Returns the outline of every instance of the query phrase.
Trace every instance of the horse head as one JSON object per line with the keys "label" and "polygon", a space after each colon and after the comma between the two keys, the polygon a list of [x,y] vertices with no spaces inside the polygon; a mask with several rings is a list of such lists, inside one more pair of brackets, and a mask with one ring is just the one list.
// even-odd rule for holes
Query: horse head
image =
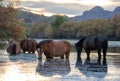
{"label": "horse head", "polygon": [[49,44],[47,44],[53,40],[44,40],[40,42],[37,44],[37,50],[39,57],[37,58],[42,59],[42,54],[44,51],[45,55],[46,53],[47,48],[48,50]]}
{"label": "horse head", "polygon": [[86,37],[81,38],[76,44],[75,42],[75,47],[78,55],[80,55],[82,51],[83,44],[84,40]]}

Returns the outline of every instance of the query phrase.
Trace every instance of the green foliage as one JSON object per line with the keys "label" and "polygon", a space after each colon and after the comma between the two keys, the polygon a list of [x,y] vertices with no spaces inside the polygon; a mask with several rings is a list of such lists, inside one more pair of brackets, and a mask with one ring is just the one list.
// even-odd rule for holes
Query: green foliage
{"label": "green foliage", "polygon": [[39,23],[33,27],[32,26],[32,31],[31,34],[35,35],[32,37],[37,36],[37,38],[41,37],[42,38],[62,38],[66,39],[64,38],[71,39],[80,38],[86,35],[102,35],[106,36],[109,40],[119,40],[120,38],[120,15],[116,15],[111,19],[93,19],[81,21],[75,22],[66,20],[63,16],[57,16],[54,21],[50,24],[48,23],[47,25]]}
{"label": "green foliage", "polygon": [[14,39],[19,40],[25,37],[25,32],[23,27],[21,26],[16,22],[17,20],[16,21],[17,10],[12,7],[17,4],[19,1],[20,0],[8,0],[8,1],[7,5],[3,4],[5,0],[1,0],[0,3],[0,38],[1,40],[5,40]]}
{"label": "green foliage", "polygon": [[52,36],[55,37],[59,37],[59,34],[57,32],[61,24],[65,22],[66,20],[67,22],[67,18],[63,16],[59,15],[57,15],[55,19],[51,22],[52,30]]}
{"label": "green foliage", "polygon": [[30,37],[37,37],[35,38],[42,37],[46,37],[50,35],[49,32],[51,32],[51,28],[50,30],[51,27],[47,26],[49,25],[45,23],[39,23],[35,25],[31,28]]}
{"label": "green foliage", "polygon": [[112,22],[114,26],[114,32],[113,32],[116,37],[120,40],[120,15],[116,14],[112,19]]}
{"label": "green foliage", "polygon": [[57,15],[55,19],[54,21],[53,19],[53,22],[51,24],[52,27],[57,28],[64,22],[68,20],[64,17],[65,16]]}

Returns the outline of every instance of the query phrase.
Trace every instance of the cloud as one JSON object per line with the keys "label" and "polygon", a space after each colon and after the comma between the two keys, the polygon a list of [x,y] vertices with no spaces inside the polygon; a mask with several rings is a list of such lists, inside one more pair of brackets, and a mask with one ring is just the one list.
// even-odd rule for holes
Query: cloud
{"label": "cloud", "polygon": [[120,0],[112,0],[110,1],[116,2],[120,2]]}
{"label": "cloud", "polygon": [[[39,12],[43,14],[44,13],[62,14],[73,15],[73,16],[76,15],[80,15],[84,12],[82,11],[88,10],[94,7],[94,5],[84,5],[79,2],[82,0],[69,0],[69,3],[68,0],[36,0],[32,1],[34,0],[25,0],[21,2],[21,6],[25,8],[30,9],[30,10],[35,12],[35,10],[38,14]],[[113,3],[115,2],[115,4],[113,4],[107,6],[102,6],[106,9],[113,9],[116,5],[120,5],[120,1],[116,0],[112,0]],[[63,1],[65,2],[63,3],[62,1]]]}
{"label": "cloud", "polygon": [[60,3],[56,3],[44,1],[37,2],[31,1],[23,1],[25,2],[21,2],[21,6],[27,8],[32,9],[33,11],[33,9],[37,11],[37,10],[41,11],[41,9],[43,9],[42,12],[47,12],[59,14],[68,14],[73,15],[71,14],[76,15],[80,15],[84,10],[89,9],[88,7],[79,5],[80,4],[70,3],[72,4]]}

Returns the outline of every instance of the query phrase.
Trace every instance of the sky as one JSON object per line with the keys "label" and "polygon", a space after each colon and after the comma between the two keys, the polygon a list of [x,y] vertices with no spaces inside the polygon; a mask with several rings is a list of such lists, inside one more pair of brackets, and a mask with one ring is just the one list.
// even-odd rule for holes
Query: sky
{"label": "sky", "polygon": [[120,6],[120,0],[21,0],[21,3],[19,7],[25,8],[26,9],[34,13],[42,15],[49,16],[61,14],[62,15],[66,15],[70,17],[76,16],[78,15],[82,15],[84,11],[88,10],[96,6],[100,6],[106,10],[112,11],[118,6]]}

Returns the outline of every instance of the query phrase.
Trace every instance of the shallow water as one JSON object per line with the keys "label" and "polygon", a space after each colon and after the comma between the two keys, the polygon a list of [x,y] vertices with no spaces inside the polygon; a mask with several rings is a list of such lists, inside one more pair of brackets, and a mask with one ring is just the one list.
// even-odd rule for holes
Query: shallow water
{"label": "shallow water", "polygon": [[[108,41],[108,51],[109,53],[120,53],[120,41]],[[74,44],[80,40],[77,40],[77,39],[67,39],[67,41],[69,41],[71,44],[72,45],[72,52],[76,52],[76,50]],[[42,40],[46,40],[46,39],[36,39],[37,42],[43,41]],[[54,41],[59,41],[59,40],[62,40],[62,39],[53,39]],[[85,52],[83,51],[83,52]],[[48,39],[47,39],[48,40]],[[63,39],[64,40],[64,39]]]}
{"label": "shallow water", "polygon": [[87,64],[85,60],[86,58],[86,54],[84,53],[82,53],[82,57],[81,55],[82,61],[77,62],[76,57],[76,52],[71,52],[69,60],[63,60],[58,57],[53,59],[54,60],[46,60],[45,56],[43,54],[43,58],[42,60],[38,60],[37,57],[37,53],[35,54],[25,54],[15,55],[9,56],[6,52],[2,51],[0,53],[0,81],[81,81],[79,80],[84,81],[120,81],[120,54],[118,53],[108,53],[107,58],[107,66],[105,67],[102,66],[102,64],[100,65],[97,64],[97,55],[96,53],[92,53],[91,56],[91,61],[88,63]]}

